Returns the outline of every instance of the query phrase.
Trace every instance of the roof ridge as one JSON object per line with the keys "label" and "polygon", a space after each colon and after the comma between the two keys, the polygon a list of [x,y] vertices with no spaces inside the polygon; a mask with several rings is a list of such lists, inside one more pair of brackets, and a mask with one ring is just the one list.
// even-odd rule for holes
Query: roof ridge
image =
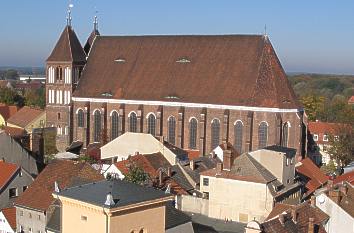
{"label": "roof ridge", "polygon": [[[247,156],[248,156],[250,161],[260,175],[267,183],[271,182],[275,180],[277,180],[277,178],[267,169],[260,163],[255,159],[248,153],[247,152]],[[268,181],[259,169],[259,168],[265,171],[266,172],[270,173],[273,177],[273,179],[269,181]]]}
{"label": "roof ridge", "polygon": [[72,49],[71,42],[70,30],[68,30],[72,27],[71,26],[67,26],[68,33],[67,37],[68,35],[68,40],[70,52],[70,56],[72,61],[74,61]]}

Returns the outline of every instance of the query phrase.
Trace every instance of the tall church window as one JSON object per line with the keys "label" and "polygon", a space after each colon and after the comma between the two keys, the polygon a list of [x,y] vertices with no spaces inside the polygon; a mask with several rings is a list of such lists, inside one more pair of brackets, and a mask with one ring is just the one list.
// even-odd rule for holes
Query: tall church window
{"label": "tall church window", "polygon": [[243,130],[243,125],[241,121],[239,120],[238,120],[235,125],[234,127],[235,143],[234,141],[235,148],[238,153],[241,153],[242,151],[242,146]]}
{"label": "tall church window", "polygon": [[148,117],[148,133],[153,135],[154,136],[155,136],[156,126],[156,119],[154,114],[150,114]]}
{"label": "tall church window", "polygon": [[211,125],[211,143],[212,149],[215,149],[220,143],[220,123],[219,119],[213,119]]}
{"label": "tall church window", "polygon": [[111,134],[112,140],[118,137],[119,131],[119,116],[117,112],[115,111],[113,111],[111,117]]}
{"label": "tall church window", "polygon": [[282,144],[280,144],[284,147],[288,147],[288,136],[289,126],[287,122],[283,125],[282,134]]}
{"label": "tall church window", "polygon": [[168,120],[168,142],[174,145],[175,145],[175,138],[176,124],[176,120],[174,116],[170,116]]}
{"label": "tall church window", "polygon": [[137,132],[137,116],[135,112],[131,112],[129,116],[129,131],[132,132]]}
{"label": "tall church window", "polygon": [[94,113],[94,142],[100,142],[101,136],[101,112],[98,110],[97,109]]}
{"label": "tall church window", "polygon": [[196,149],[197,145],[197,124],[198,124],[196,119],[194,118],[193,117],[190,121],[189,126],[189,148],[192,149]]}
{"label": "tall church window", "polygon": [[267,146],[268,134],[268,126],[266,122],[261,122],[259,126],[258,133],[259,144],[258,147],[259,149],[263,148]]}
{"label": "tall church window", "polygon": [[58,68],[57,66],[55,71],[57,71],[55,73],[57,82],[58,80],[62,81],[63,79],[63,71],[62,67],[59,66]]}
{"label": "tall church window", "polygon": [[78,128],[79,127],[84,127],[84,111],[81,109],[79,109],[77,115]]}

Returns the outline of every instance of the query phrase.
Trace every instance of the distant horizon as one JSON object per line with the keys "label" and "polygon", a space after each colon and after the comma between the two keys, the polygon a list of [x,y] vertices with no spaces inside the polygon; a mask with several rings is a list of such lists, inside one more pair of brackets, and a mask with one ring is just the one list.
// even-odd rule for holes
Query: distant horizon
{"label": "distant horizon", "polygon": [[[205,0],[190,1],[186,0],[172,1],[156,0],[152,2],[143,2],[136,0],[122,1],[110,0],[102,1],[94,0],[84,1],[72,0],[74,7],[72,11],[72,25],[83,45],[93,28],[93,16],[97,13],[100,33],[105,36],[174,35],[263,35],[266,30],[284,69],[288,73],[330,74],[337,75],[354,75],[354,15],[352,11],[354,7],[354,1],[346,0],[335,2],[328,0],[316,0],[312,1],[300,0],[295,2],[263,1],[233,1],[221,0],[217,1]],[[3,9],[16,9],[16,15],[10,10],[3,11],[0,16],[0,20],[4,22],[0,39],[0,66],[29,67],[44,67],[46,59],[53,48],[66,24],[66,12],[69,1],[47,1],[43,0],[31,1],[12,0],[2,3]]]}

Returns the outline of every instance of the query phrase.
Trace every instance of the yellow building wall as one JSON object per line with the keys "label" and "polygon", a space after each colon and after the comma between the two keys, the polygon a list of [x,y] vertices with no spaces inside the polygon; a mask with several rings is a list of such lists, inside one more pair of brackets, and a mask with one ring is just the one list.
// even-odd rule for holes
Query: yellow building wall
{"label": "yellow building wall", "polygon": [[1,114],[0,115],[0,126],[5,126],[5,120]]}
{"label": "yellow building wall", "polygon": [[45,126],[46,124],[46,116],[45,112],[38,117],[23,128],[23,127],[14,124],[8,123],[6,124],[10,127],[12,127],[24,129],[27,131],[25,132],[31,133],[34,128],[41,128]]}

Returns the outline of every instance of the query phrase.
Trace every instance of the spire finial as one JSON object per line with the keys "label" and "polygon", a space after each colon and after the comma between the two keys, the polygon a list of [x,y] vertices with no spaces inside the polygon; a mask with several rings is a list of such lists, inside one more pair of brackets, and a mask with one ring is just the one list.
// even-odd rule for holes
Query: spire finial
{"label": "spire finial", "polygon": [[267,36],[267,25],[265,23],[264,30],[264,36]]}
{"label": "spire finial", "polygon": [[94,30],[97,31],[98,29],[98,19],[97,15],[98,11],[96,9],[94,19]]}
{"label": "spire finial", "polygon": [[73,4],[71,3],[69,3],[68,8],[67,15],[67,19],[66,17],[67,21],[67,26],[71,26],[72,21],[71,12],[71,8],[73,8]]}

